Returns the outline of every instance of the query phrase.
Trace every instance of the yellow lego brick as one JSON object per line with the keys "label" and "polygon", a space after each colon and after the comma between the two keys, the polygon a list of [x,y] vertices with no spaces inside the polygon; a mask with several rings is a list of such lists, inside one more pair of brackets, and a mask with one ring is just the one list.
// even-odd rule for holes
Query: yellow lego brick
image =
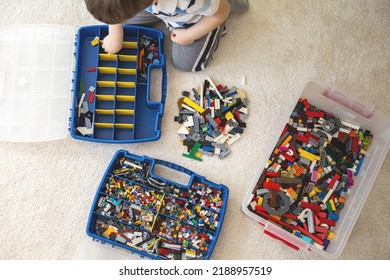
{"label": "yellow lego brick", "polygon": [[315,195],[316,195],[316,193],[313,189],[308,195],[310,199],[311,198]]}
{"label": "yellow lego brick", "polygon": [[329,239],[333,239],[335,235],[333,232],[329,231],[327,235],[327,236]]}
{"label": "yellow lego brick", "polygon": [[109,226],[109,227],[103,234],[103,236],[107,236],[108,238],[113,232],[114,234],[115,230],[113,227]]}
{"label": "yellow lego brick", "polygon": [[308,159],[311,161],[317,160],[318,162],[320,159],[320,157],[315,155],[300,148],[299,150],[298,148],[298,152],[300,156]]}
{"label": "yellow lego brick", "polygon": [[313,189],[314,192],[315,190],[315,193],[320,193],[321,191],[316,185]]}
{"label": "yellow lego brick", "polygon": [[257,205],[261,206],[263,202],[263,197],[259,197],[257,203]]}
{"label": "yellow lego brick", "polygon": [[333,199],[330,199],[328,200],[332,209],[332,211],[336,211],[335,203],[334,203]]}
{"label": "yellow lego brick", "polygon": [[234,115],[229,111],[225,114],[226,120],[229,120],[234,118]]}
{"label": "yellow lego brick", "polygon": [[196,103],[190,99],[186,97],[184,97],[183,100],[183,102],[200,113],[202,113],[206,110],[200,106]]}
{"label": "yellow lego brick", "polygon": [[99,44],[99,38],[97,35],[91,42],[91,46],[95,46]]}

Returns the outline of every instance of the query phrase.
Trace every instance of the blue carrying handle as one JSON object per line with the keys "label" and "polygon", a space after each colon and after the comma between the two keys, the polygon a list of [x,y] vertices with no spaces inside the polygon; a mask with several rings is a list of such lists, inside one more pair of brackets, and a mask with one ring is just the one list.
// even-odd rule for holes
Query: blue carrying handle
{"label": "blue carrying handle", "polygon": [[167,167],[172,169],[176,171],[179,171],[188,175],[191,176],[195,174],[194,172],[188,169],[176,164],[166,161],[158,159],[155,159],[155,164],[159,164]]}

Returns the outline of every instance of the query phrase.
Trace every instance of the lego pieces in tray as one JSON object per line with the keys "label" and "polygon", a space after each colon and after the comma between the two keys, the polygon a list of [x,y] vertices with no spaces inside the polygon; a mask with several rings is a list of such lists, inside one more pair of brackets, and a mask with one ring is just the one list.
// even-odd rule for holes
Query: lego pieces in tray
{"label": "lego pieces in tray", "polygon": [[152,162],[139,161],[125,157],[119,157],[116,161],[99,189],[93,209],[91,222],[94,226],[93,234],[97,234],[101,240],[109,240],[115,244],[121,244],[125,248],[130,248],[157,259],[208,259],[215,244],[221,227],[226,205],[224,190],[202,180],[194,180],[188,188],[166,181],[159,177],[151,176]]}
{"label": "lego pieces in tray", "polygon": [[354,183],[354,177],[358,174],[372,137],[371,132],[360,127],[340,119],[310,104],[307,99],[300,99],[292,113],[252,193],[252,198],[247,208],[254,213],[313,245],[325,251],[335,235],[333,230],[338,221],[349,192]]}

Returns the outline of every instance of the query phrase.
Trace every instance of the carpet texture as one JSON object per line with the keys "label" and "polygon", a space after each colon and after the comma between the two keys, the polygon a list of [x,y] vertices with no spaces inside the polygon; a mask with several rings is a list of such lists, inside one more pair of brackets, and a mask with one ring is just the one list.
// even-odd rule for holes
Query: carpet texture
{"label": "carpet texture", "polygon": [[[125,149],[133,153],[171,161],[205,176],[212,181],[226,184],[230,190],[229,202],[223,227],[212,259],[323,259],[312,252],[295,251],[264,234],[262,227],[242,212],[241,204],[247,190],[252,183],[256,171],[269,155],[269,151],[284,122],[285,112],[298,97],[306,81],[312,79],[347,90],[350,94],[367,102],[386,115],[390,115],[389,91],[390,87],[390,2],[386,0],[372,0],[287,1],[261,0],[250,2],[250,10],[246,13],[233,14],[227,22],[228,32],[221,42],[213,61],[205,71],[200,73],[183,73],[174,69],[170,63],[170,42],[167,36],[166,45],[168,80],[168,95],[162,125],[162,136],[159,141],[139,144],[116,145],[102,144],[75,140],[69,136],[62,140],[39,143],[16,143],[0,142],[0,259],[71,259],[83,243],[88,239],[85,230],[91,204],[102,175],[117,149]],[[177,134],[178,124],[172,120],[177,113],[177,102],[182,90],[189,90],[202,82],[207,75],[217,83],[240,86],[247,91],[250,102],[249,110],[250,116],[242,138],[232,146],[232,154],[222,161],[215,157],[198,162],[182,157],[183,148],[179,142]],[[389,193],[390,167],[390,156],[388,153],[340,259],[390,259],[390,197]],[[0,26],[37,23],[69,25],[76,30],[81,26],[99,23],[90,16],[81,0],[62,1],[58,0],[1,0]],[[246,76],[246,84],[241,86],[241,77]],[[158,28],[166,29],[161,23]]]}

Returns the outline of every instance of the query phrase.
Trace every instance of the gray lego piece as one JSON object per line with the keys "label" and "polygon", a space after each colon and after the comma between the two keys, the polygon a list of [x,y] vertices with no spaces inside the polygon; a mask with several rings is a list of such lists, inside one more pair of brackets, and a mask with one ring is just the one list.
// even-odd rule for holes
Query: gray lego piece
{"label": "gray lego piece", "polygon": [[314,219],[312,211],[308,211],[307,214],[307,221],[308,231],[311,233],[315,233],[314,224]]}
{"label": "gray lego piece", "polygon": [[270,197],[270,193],[268,193],[264,195],[263,206],[267,211],[269,214],[274,215],[280,216],[288,212],[289,210],[290,204],[290,200],[288,196],[284,193],[282,192],[278,192],[276,193],[277,197],[277,201],[279,208],[278,210],[270,206],[269,207],[268,201]]}
{"label": "gray lego piece", "polygon": [[267,193],[269,193],[269,190],[268,189],[260,188],[256,190],[256,196],[262,196],[266,194]]}
{"label": "gray lego piece", "polygon": [[295,178],[281,177],[277,177],[275,181],[277,182],[275,183],[284,184],[302,184],[302,179],[300,178]]}
{"label": "gray lego piece", "polygon": [[227,149],[224,151],[220,151],[222,152],[218,155],[219,159],[223,159],[228,155],[232,152],[231,151]]}

